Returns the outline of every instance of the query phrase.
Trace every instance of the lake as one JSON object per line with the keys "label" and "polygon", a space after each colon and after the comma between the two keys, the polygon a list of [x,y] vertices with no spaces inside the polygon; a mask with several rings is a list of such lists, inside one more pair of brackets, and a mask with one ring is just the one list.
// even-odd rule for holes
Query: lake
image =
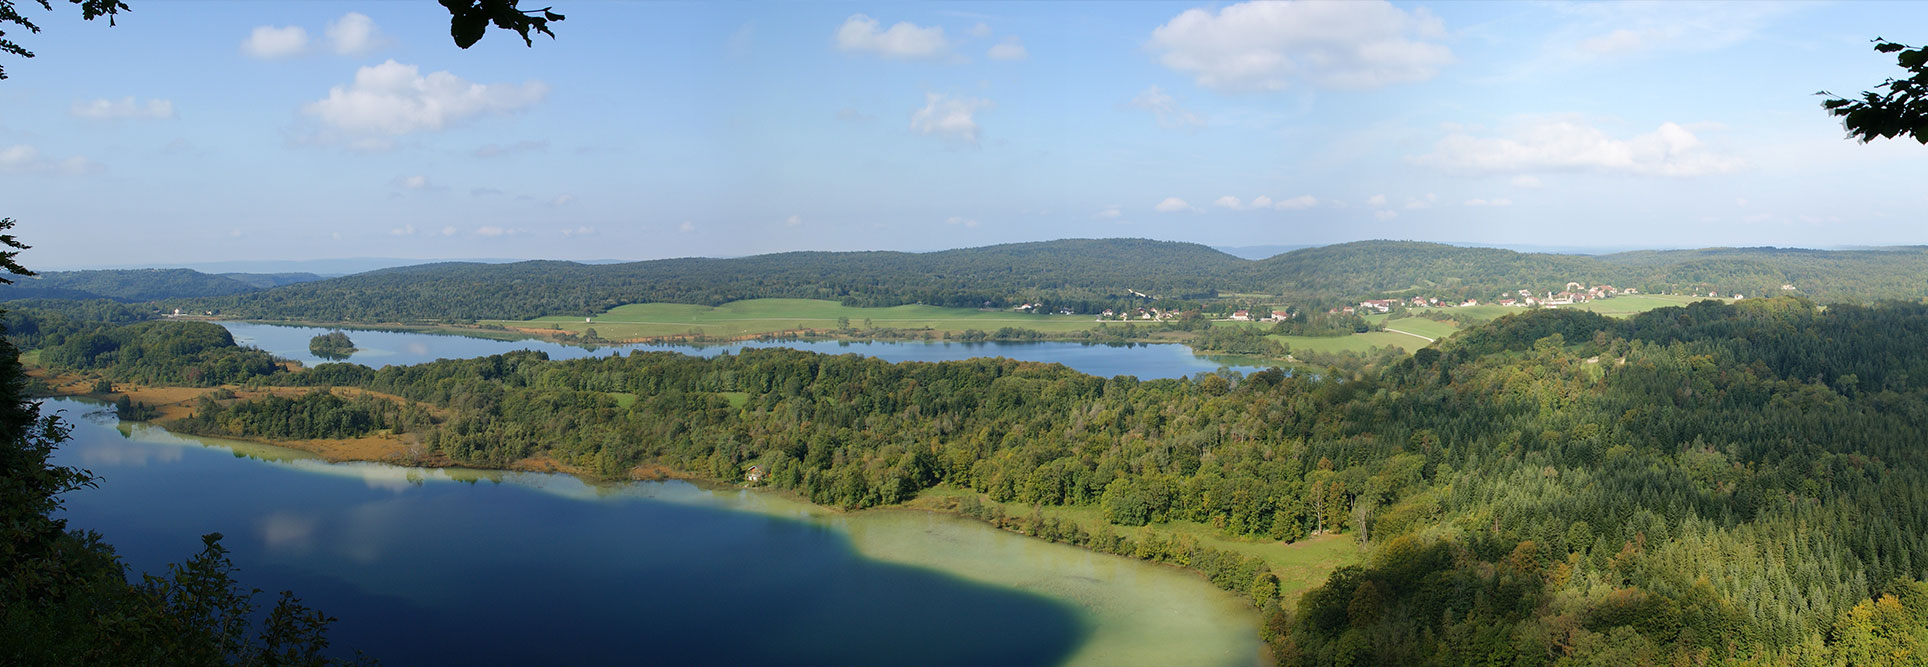
{"label": "lake", "polygon": [[135,571],[156,572],[197,552],[201,533],[222,532],[245,585],[269,591],[256,601],[271,605],[273,592],[292,588],[307,604],[339,618],[330,635],[337,648],[361,650],[389,665],[579,663],[879,665],[1248,665],[1260,660],[1256,612],[1193,573],[1031,539],[951,516],[901,510],[839,513],[765,493],[671,482],[591,484],[563,475],[324,462],[304,452],[245,442],[181,436],[147,424],[121,424],[100,404],[65,398],[44,403],[76,426],[54,461],[93,470],[101,485],[65,495],[70,527],[102,532]]}
{"label": "lake", "polygon": [[[443,358],[473,358],[519,350],[540,350],[556,360],[624,354],[634,350],[664,350],[702,356],[713,356],[749,348],[782,347],[828,354],[859,354],[893,362],[958,360],[982,357],[1003,357],[1025,361],[1060,363],[1077,371],[1098,376],[1133,375],[1143,379],[1187,377],[1228,367],[1246,373],[1263,369],[1247,358],[1198,356],[1181,344],[1089,344],[1070,342],[949,342],[747,341],[701,347],[659,344],[632,344],[583,347],[536,339],[502,340],[456,335],[367,330],[347,330],[358,349],[346,361],[375,367],[419,364]],[[329,362],[309,353],[309,339],[336,329],[241,322],[218,322],[232,333],[238,343],[260,348],[274,355],[309,365]]]}

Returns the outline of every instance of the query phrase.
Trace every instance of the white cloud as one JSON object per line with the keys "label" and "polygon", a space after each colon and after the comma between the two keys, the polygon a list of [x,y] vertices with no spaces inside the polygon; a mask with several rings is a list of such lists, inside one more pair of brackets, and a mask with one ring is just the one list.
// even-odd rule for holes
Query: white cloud
{"label": "white cloud", "polygon": [[688,233],[695,231],[695,226],[692,221],[685,220],[678,226],[679,232]]}
{"label": "white cloud", "polygon": [[548,202],[551,207],[559,207],[566,206],[574,202],[576,198],[573,194],[565,193],[556,196]]}
{"label": "white cloud", "polygon": [[499,237],[513,235],[519,232],[517,230],[490,225],[476,228],[473,233],[479,236],[488,237]]}
{"label": "white cloud", "polygon": [[950,97],[935,93],[927,93],[927,105],[913,112],[910,124],[912,130],[920,134],[941,136],[975,145],[978,141],[979,126],[973,117],[976,112],[992,108],[995,104],[989,100],[965,97]]}
{"label": "white cloud", "polygon": [[323,124],[356,140],[364,147],[381,147],[387,138],[422,131],[435,131],[482,114],[507,114],[531,107],[545,97],[549,88],[538,80],[523,84],[475,84],[443,70],[423,76],[415,65],[403,65],[391,59],[382,64],[358,68],[353,83],[332,87],[327,98],[304,105],[303,112],[319,119]]}
{"label": "white cloud", "polygon": [[784,221],[784,225],[790,227],[797,227],[802,225],[804,221],[800,215],[793,214],[787,217]]}
{"label": "white cloud", "polygon": [[1002,42],[991,47],[987,52],[987,57],[993,60],[1006,61],[1021,61],[1028,58],[1028,51],[1017,37],[1006,37]]}
{"label": "white cloud", "polygon": [[1204,120],[1196,114],[1179,106],[1175,98],[1161,90],[1159,86],[1152,85],[1135,97],[1127,105],[1131,107],[1151,112],[1161,127],[1172,128],[1193,127],[1205,125]]}
{"label": "white cloud", "polygon": [[1398,217],[1398,213],[1396,211],[1388,210],[1379,210],[1374,212],[1374,217],[1379,220],[1386,221],[1394,219]]}
{"label": "white cloud", "polygon": [[1311,195],[1301,195],[1280,201],[1276,201],[1267,196],[1261,195],[1252,199],[1249,203],[1232,196],[1223,196],[1214,201],[1213,205],[1223,208],[1234,210],[1301,210],[1314,207],[1319,204],[1319,200]]}
{"label": "white cloud", "polygon": [[60,159],[43,156],[36,147],[22,144],[0,149],[0,173],[74,175],[80,175],[97,172],[102,169],[101,165],[84,157],[76,156]]}
{"label": "white cloud", "polygon": [[404,188],[411,190],[426,190],[432,187],[426,176],[420,175],[414,175],[412,176],[402,177],[397,179],[396,184]]}
{"label": "white cloud", "polygon": [[76,102],[70,109],[70,114],[76,117],[97,120],[106,120],[136,118],[167,119],[175,117],[175,110],[171,101],[164,99],[150,99],[142,103],[131,95],[118,100],[98,99],[86,102]]}
{"label": "white cloud", "polygon": [[1610,172],[1670,176],[1693,176],[1730,171],[1742,166],[1742,160],[1710,150],[1691,131],[1673,122],[1664,123],[1655,131],[1619,140],[1596,128],[1568,120],[1539,120],[1516,127],[1506,136],[1476,137],[1458,131],[1438,141],[1432,153],[1412,158],[1412,162],[1450,171],[1505,172],[1557,170]]}
{"label": "white cloud", "polygon": [[1530,175],[1523,174],[1514,177],[1510,182],[1516,187],[1529,188],[1538,188],[1542,186],[1541,182],[1537,177]]}
{"label": "white cloud", "polygon": [[1388,201],[1386,196],[1383,194],[1376,194],[1368,199],[1367,204],[1373,207],[1382,207],[1386,205]]}
{"label": "white cloud", "polygon": [[451,225],[452,226],[445,226],[441,231],[441,235],[446,237],[449,236],[453,236],[458,232],[457,228]]}
{"label": "white cloud", "polygon": [[887,58],[908,59],[930,59],[940,57],[948,52],[949,44],[941,27],[921,27],[908,22],[899,22],[886,29],[880,29],[881,23],[863,14],[853,14],[836,30],[836,42],[839,49],[852,52],[870,52]]}
{"label": "white cloud", "polygon": [[966,218],[959,216],[953,216],[946,219],[945,223],[948,225],[960,225],[969,228],[976,228],[980,223],[975,219]]}
{"label": "white cloud", "polygon": [[1503,207],[1512,205],[1511,200],[1504,198],[1497,198],[1487,199],[1475,198],[1464,201],[1464,205],[1470,207]]}
{"label": "white cloud", "polygon": [[1114,205],[1110,205],[1092,215],[1092,219],[1115,219],[1120,218],[1123,214],[1120,206]]}
{"label": "white cloud", "polygon": [[1430,208],[1433,204],[1437,203],[1438,198],[1436,194],[1430,193],[1423,199],[1409,199],[1404,207],[1409,210],[1416,210]]}
{"label": "white cloud", "polygon": [[308,36],[306,30],[298,26],[275,27],[271,26],[260,26],[254,28],[240,46],[242,52],[254,58],[266,60],[286,58],[303,54],[308,49]]}
{"label": "white cloud", "polygon": [[396,236],[405,236],[414,235],[416,232],[416,228],[411,224],[405,224],[400,227],[391,229],[389,233]]}
{"label": "white cloud", "polygon": [[573,229],[562,229],[561,234],[566,238],[593,235],[597,233],[594,228],[586,226],[579,226]]}
{"label": "white cloud", "polygon": [[337,54],[354,56],[365,55],[387,44],[389,40],[368,16],[354,12],[349,12],[326,26],[325,33],[332,49]]}
{"label": "white cloud", "polygon": [[1229,91],[1276,91],[1301,81],[1325,88],[1359,89],[1429,79],[1453,60],[1451,50],[1433,41],[1445,36],[1443,22],[1423,8],[1407,12],[1381,0],[1347,2],[1293,0],[1281,2],[1248,2],[1227,6],[1215,13],[1205,9],[1189,9],[1153,31],[1149,44],[1166,67],[1192,75],[1200,86]]}
{"label": "white cloud", "polygon": [[1188,203],[1181,199],[1176,197],[1168,197],[1154,206],[1155,211],[1168,213],[1173,212],[1188,211],[1194,209]]}
{"label": "white cloud", "polygon": [[1303,195],[1277,202],[1274,207],[1279,210],[1300,210],[1314,207],[1318,205],[1319,200],[1310,195]]}
{"label": "white cloud", "polygon": [[970,36],[977,38],[982,38],[989,37],[992,33],[992,28],[987,24],[983,22],[979,22],[973,26],[969,32]]}

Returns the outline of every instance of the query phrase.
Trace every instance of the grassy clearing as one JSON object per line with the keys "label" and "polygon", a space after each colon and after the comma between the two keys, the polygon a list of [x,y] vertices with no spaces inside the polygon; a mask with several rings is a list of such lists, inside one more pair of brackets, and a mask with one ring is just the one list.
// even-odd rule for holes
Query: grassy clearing
{"label": "grassy clearing", "polygon": [[1384,321],[1385,327],[1429,338],[1438,339],[1447,337],[1458,331],[1459,327],[1451,322],[1446,322],[1416,317],[1409,317]]}
{"label": "grassy clearing", "polygon": [[[1619,297],[1561,307],[1592,311],[1605,315],[1623,317],[1665,307],[1681,306],[1709,299],[1708,297],[1675,296],[1671,295],[1636,295]],[[1716,299],[1722,301],[1730,301],[1730,299]]]}
{"label": "grassy clearing", "polygon": [[[1247,540],[1229,536],[1209,526],[1189,521],[1175,521],[1150,527],[1164,539],[1183,534],[1195,539],[1200,545],[1261,558],[1267,562],[1281,579],[1282,599],[1293,600],[1306,590],[1324,583],[1331,572],[1337,568],[1359,562],[1361,551],[1352,535],[1323,535],[1293,543],[1264,540]],[[914,507],[935,505],[934,500],[975,496],[986,505],[998,505],[1008,516],[1031,516],[1033,507],[1016,503],[998,503],[971,490],[941,486],[925,490],[908,505]],[[1073,521],[1089,531],[1107,524],[1097,506],[1042,507],[1039,512],[1046,517]],[[1116,533],[1135,539],[1140,528],[1111,526]]]}
{"label": "grassy clearing", "polygon": [[962,332],[969,329],[992,331],[1006,326],[1052,332],[1074,332],[1096,327],[1093,315],[1033,315],[1010,311],[996,311],[911,305],[882,308],[850,308],[834,301],[797,299],[756,299],[728,303],[717,307],[683,304],[651,303],[620,306],[584,322],[582,317],[552,316],[523,321],[485,320],[482,324],[524,329],[568,331],[579,334],[592,327],[603,339],[622,340],[689,335],[695,331],[710,337],[738,337],[803,330],[833,330],[839,328],[839,318],[847,318],[849,326],[860,330],[867,327],[902,329],[928,329],[939,332]]}
{"label": "grassy clearing", "polygon": [[[1705,297],[1666,295],[1634,295],[1617,297],[1584,303],[1557,307],[1591,311],[1610,316],[1624,317],[1664,307],[1680,306],[1709,299]],[[1440,312],[1473,318],[1478,321],[1488,321],[1503,316],[1523,312],[1527,309],[1487,304],[1470,307],[1416,309],[1415,312]]]}
{"label": "grassy clearing", "polygon": [[1427,346],[1429,342],[1413,336],[1387,331],[1372,332],[1333,337],[1319,337],[1272,335],[1266,337],[1287,345],[1292,352],[1309,352],[1332,353],[1351,351],[1363,354],[1373,347],[1393,346],[1409,352]]}

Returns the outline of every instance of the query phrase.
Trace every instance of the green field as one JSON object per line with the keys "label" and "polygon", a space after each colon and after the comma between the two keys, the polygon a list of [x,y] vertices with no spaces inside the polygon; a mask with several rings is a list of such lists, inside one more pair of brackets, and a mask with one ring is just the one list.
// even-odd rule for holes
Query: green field
{"label": "green field", "polygon": [[882,308],[848,307],[833,301],[798,299],[755,299],[728,303],[717,307],[683,304],[654,303],[619,306],[587,321],[577,317],[553,316],[524,321],[486,320],[479,324],[525,329],[569,331],[578,334],[593,328],[599,337],[612,341],[698,334],[711,337],[730,338],[804,330],[827,331],[839,328],[839,318],[847,318],[850,327],[861,330],[868,327],[898,329],[928,329],[938,332],[962,332],[969,329],[993,331],[1006,326],[1050,332],[1071,332],[1093,328],[1097,324],[1093,315],[1033,315],[1010,311],[997,311],[910,305]]}
{"label": "green field", "polygon": [[[1605,315],[1622,317],[1649,311],[1657,308],[1679,306],[1710,299],[1705,297],[1665,295],[1636,295],[1616,297],[1580,304],[1556,307],[1592,311]],[[1415,312],[1439,312],[1470,317],[1479,321],[1485,321],[1527,310],[1522,308],[1486,304],[1478,306],[1466,307],[1415,309]]]}
{"label": "green field", "polygon": [[[1188,521],[1171,521],[1152,528],[1167,537],[1180,534],[1190,536],[1201,545],[1264,559],[1280,578],[1281,597],[1292,601],[1301,593],[1324,582],[1334,569],[1359,562],[1361,552],[1353,535],[1323,535],[1290,544],[1278,541],[1234,538],[1210,526]],[[1035,511],[1046,517],[1072,521],[1090,530],[1107,524],[1098,506],[1059,506],[1039,507],[1018,503],[999,503],[973,491],[943,485],[927,489],[908,505],[912,507],[936,506],[940,499],[976,496],[983,504],[1000,506],[1009,516],[1027,516]],[[1128,537],[1135,536],[1136,528],[1113,526],[1113,530]]]}
{"label": "green field", "polygon": [[1459,330],[1459,326],[1452,322],[1440,321],[1418,317],[1408,317],[1392,320],[1367,318],[1388,328],[1428,338],[1437,339],[1448,337]]}
{"label": "green field", "polygon": [[[1291,350],[1330,353],[1348,351],[1363,353],[1373,346],[1395,346],[1410,352],[1426,346],[1428,342],[1420,338],[1392,331],[1379,331],[1342,337],[1269,336],[1275,340],[1288,345]],[[1592,311],[1609,316],[1624,317],[1663,307],[1679,306],[1708,299],[1704,297],[1661,295],[1638,295],[1617,297],[1580,304],[1558,307]],[[1448,337],[1460,328],[1453,323],[1437,321],[1419,317],[1409,317],[1391,320],[1384,315],[1367,315],[1367,321],[1408,333],[1435,339]],[[1526,311],[1522,308],[1493,305],[1466,307],[1413,309],[1415,313],[1438,312],[1467,316],[1481,322]]]}
{"label": "green field", "polygon": [[1427,346],[1428,342],[1420,338],[1400,333],[1385,331],[1377,331],[1344,336],[1323,337],[1271,335],[1267,338],[1286,344],[1291,352],[1310,352],[1333,353],[1348,351],[1364,353],[1373,347],[1394,346],[1409,352]]}

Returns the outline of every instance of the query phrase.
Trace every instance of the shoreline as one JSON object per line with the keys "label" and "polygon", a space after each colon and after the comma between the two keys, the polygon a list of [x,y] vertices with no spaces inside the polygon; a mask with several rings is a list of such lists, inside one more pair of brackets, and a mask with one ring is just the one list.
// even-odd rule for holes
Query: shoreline
{"label": "shoreline", "polygon": [[432,324],[331,322],[304,320],[277,320],[191,316],[184,315],[174,319],[214,322],[234,322],[262,325],[460,336],[509,341],[531,340],[588,348],[628,345],[656,345],[701,348],[751,342],[820,342],[839,341],[855,343],[1073,343],[1089,345],[1182,345],[1199,358],[1236,357],[1247,361],[1247,365],[1297,368],[1310,366],[1291,355],[1280,357],[1238,354],[1199,349],[1191,344],[1197,334],[1186,331],[1159,331],[1140,338],[1105,338],[1084,335],[1097,333],[1095,328],[1073,332],[1049,332],[1026,329],[1038,334],[1036,338],[1009,338],[989,337],[979,340],[961,340],[956,337],[961,332],[930,329],[875,329],[846,332],[822,329],[796,329],[731,336],[679,335],[610,339],[583,340],[564,330],[448,323]]}

